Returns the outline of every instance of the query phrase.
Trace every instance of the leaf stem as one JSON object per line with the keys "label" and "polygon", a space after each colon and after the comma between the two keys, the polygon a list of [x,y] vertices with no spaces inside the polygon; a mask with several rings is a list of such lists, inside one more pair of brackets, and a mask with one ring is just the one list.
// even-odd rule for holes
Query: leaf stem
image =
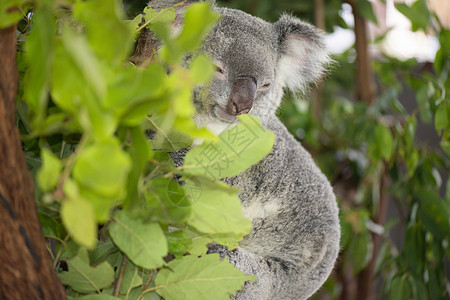
{"label": "leaf stem", "polygon": [[127,263],[128,263],[128,259],[127,255],[124,254],[122,258],[121,264],[120,266],[119,273],[118,277],[117,277],[114,285],[113,296],[118,297],[120,293],[121,288],[125,272]]}

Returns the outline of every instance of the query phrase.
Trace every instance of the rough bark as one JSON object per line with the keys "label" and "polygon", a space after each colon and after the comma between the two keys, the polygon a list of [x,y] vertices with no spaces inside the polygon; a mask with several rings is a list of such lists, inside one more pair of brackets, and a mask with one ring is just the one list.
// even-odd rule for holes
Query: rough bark
{"label": "rough bark", "polygon": [[34,188],[31,176],[28,172],[18,130],[15,125],[16,108],[15,101],[17,86],[17,73],[15,57],[16,53],[16,26],[0,30],[0,178],[0,299],[65,299],[65,293],[60,281],[53,269],[46,247],[45,241],[38,218],[34,198]]}

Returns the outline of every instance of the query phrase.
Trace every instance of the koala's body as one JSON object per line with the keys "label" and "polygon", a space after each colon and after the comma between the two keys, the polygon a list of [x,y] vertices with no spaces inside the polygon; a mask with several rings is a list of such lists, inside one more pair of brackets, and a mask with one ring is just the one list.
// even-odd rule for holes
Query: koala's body
{"label": "koala's body", "polygon": [[[294,90],[303,89],[310,83],[319,79],[329,59],[321,32],[312,26],[286,14],[275,23],[269,23],[238,10],[214,7],[222,18],[208,35],[200,52],[208,54],[217,66],[216,75],[206,92],[194,91],[194,102],[197,112],[194,118],[199,127],[205,126],[217,134],[238,122],[236,115],[248,113],[260,118],[262,125],[276,134],[273,150],[261,161],[236,177],[223,179],[229,184],[243,190],[239,196],[242,202],[244,215],[252,221],[253,229],[240,244],[239,249],[231,249],[215,244],[209,246],[209,252],[219,253],[248,275],[257,275],[258,281],[247,282],[237,294],[236,299],[307,299],[321,287],[333,269],[339,250],[340,231],[337,204],[331,187],[327,179],[315,165],[310,155],[275,116],[283,94],[283,88]],[[170,6],[178,1],[151,1],[150,5],[157,9]]]}

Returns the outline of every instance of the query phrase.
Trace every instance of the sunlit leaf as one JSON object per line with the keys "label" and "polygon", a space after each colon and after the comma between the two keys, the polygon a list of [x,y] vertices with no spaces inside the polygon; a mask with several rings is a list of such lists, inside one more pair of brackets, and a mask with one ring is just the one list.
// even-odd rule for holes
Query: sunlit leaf
{"label": "sunlit leaf", "polygon": [[270,131],[263,128],[258,119],[250,115],[239,115],[240,124],[232,127],[221,134],[218,143],[205,143],[190,150],[186,157],[184,167],[186,172],[196,175],[201,175],[206,176],[212,179],[217,179],[234,176],[245,170],[265,157],[271,151],[274,141],[274,134]]}
{"label": "sunlit leaf", "polygon": [[21,5],[26,1],[22,0],[7,0],[9,1],[4,1],[0,2],[0,28],[4,28],[12,25],[18,22],[23,16],[21,12],[16,8]]}
{"label": "sunlit leaf", "polygon": [[99,195],[110,198],[123,199],[125,186],[131,166],[131,162],[129,157],[122,149],[119,143],[116,139],[112,138],[105,141],[87,146],[80,154],[73,168],[73,175],[77,182],[84,188],[88,188]]}
{"label": "sunlit leaf", "polygon": [[48,192],[52,190],[57,186],[62,168],[62,164],[58,157],[55,156],[52,152],[45,148],[41,149],[42,162],[42,166],[37,175],[37,180],[41,189],[45,192]]}
{"label": "sunlit leaf", "polygon": [[122,3],[117,0],[101,1],[103,0],[95,0],[91,1],[77,1],[74,7],[74,16],[86,24],[86,33],[90,45],[98,57],[106,60],[115,66],[123,62],[130,53],[133,39],[133,32],[134,28],[124,21],[124,14],[121,8]]}
{"label": "sunlit leaf", "polygon": [[[198,181],[194,178],[186,181],[186,183],[183,187],[186,193],[190,197],[193,202],[191,215],[187,223],[203,233],[212,234],[225,233],[229,233],[242,236],[248,233],[251,228],[251,222],[242,215],[241,203],[235,191],[226,191],[216,188],[212,185],[208,185]],[[227,186],[221,182],[220,185]]]}
{"label": "sunlit leaf", "polygon": [[61,212],[60,212],[63,223],[65,227],[72,237],[77,243],[90,249],[94,248],[97,242],[97,224],[94,210],[90,203],[80,195],[78,188],[74,182],[69,180],[65,182],[64,191],[67,197],[66,199],[62,200],[61,207]]}
{"label": "sunlit leaf", "polygon": [[[24,46],[25,50],[25,58],[29,66],[24,79],[27,83],[24,87],[24,99],[30,109],[37,119],[34,123],[39,123],[44,117],[47,109],[49,82],[51,78],[51,66],[54,56],[54,44],[55,21],[50,8],[44,5],[33,14],[33,27]],[[5,1],[3,1],[1,5],[5,5]]]}
{"label": "sunlit leaf", "polygon": [[192,75],[193,80],[197,83],[204,83],[211,79],[214,73],[215,69],[210,58],[209,58],[205,56],[202,55],[195,57],[190,66],[190,70]]}

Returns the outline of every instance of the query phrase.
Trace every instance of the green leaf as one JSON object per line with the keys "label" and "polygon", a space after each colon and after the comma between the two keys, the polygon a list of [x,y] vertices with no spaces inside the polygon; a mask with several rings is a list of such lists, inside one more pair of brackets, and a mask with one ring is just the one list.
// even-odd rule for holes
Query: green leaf
{"label": "green leaf", "polygon": [[167,299],[229,299],[230,295],[234,295],[237,290],[241,289],[245,281],[256,280],[255,276],[246,276],[240,271],[226,261],[221,261],[218,254],[211,254],[198,258],[195,256],[186,256],[180,259],[175,259],[168,264],[168,268],[164,268],[159,271],[155,281],[158,294]]}
{"label": "green leaf", "polygon": [[147,25],[149,24],[162,23],[169,23],[174,21],[175,19],[176,13],[174,8],[172,7],[162,9],[158,12],[148,5],[143,11],[143,18],[144,18]]}
{"label": "green leaf", "polygon": [[174,180],[163,178],[157,178],[149,181],[147,184],[147,189],[145,197],[146,199],[146,217],[153,221],[159,221],[165,223],[182,223],[190,217],[192,201],[186,196],[182,187]]}
{"label": "green leaf", "polygon": [[410,299],[411,291],[411,287],[408,280],[407,279],[406,275],[400,276],[397,275],[392,281],[390,287],[389,299],[392,300],[405,300]]}
{"label": "green leaf", "polygon": [[[86,82],[92,89],[98,99],[102,99],[105,95],[107,88],[104,74],[102,74],[102,69],[100,63],[95,55],[92,51],[84,35],[79,34],[75,32],[66,24],[63,29],[62,37],[61,41],[67,54],[71,57],[76,66],[86,80]],[[79,1],[76,3],[93,3],[91,2],[83,2]]]}
{"label": "green leaf", "polygon": [[168,241],[169,251],[171,254],[178,258],[181,257],[187,253],[191,247],[192,242],[191,239],[185,231],[173,231],[165,234]]}
{"label": "green leaf", "polygon": [[368,20],[374,23],[374,24],[378,24],[378,22],[373,10],[372,3],[367,0],[357,0],[356,3],[357,8],[359,13],[364,17],[364,19]]}
{"label": "green leaf", "polygon": [[23,85],[24,91],[23,100],[27,103],[30,110],[34,115],[36,119],[35,123],[40,123],[45,116],[48,100],[48,95],[49,83],[51,76],[51,67],[54,55],[54,51],[55,21],[51,11],[47,6],[43,6],[34,13],[32,18],[33,26],[24,46],[25,54],[25,59],[29,67],[23,80],[28,84]]}
{"label": "green leaf", "polygon": [[441,130],[449,130],[450,126],[450,105],[447,105],[445,102],[438,106],[438,107],[435,114],[435,127],[439,135],[440,133],[441,135]]}
{"label": "green leaf", "polygon": [[189,253],[198,256],[206,254],[208,249],[207,245],[211,243],[215,242],[222,245],[227,247],[230,251],[234,249],[237,249],[239,245],[238,242],[242,240],[242,236],[231,234],[208,234],[198,233],[197,231],[189,229],[185,231],[190,237],[192,241],[191,248],[190,246]]}
{"label": "green leaf", "polygon": [[93,250],[89,251],[89,258],[90,262],[92,265],[96,265],[106,260],[107,257],[112,254],[118,252],[118,249],[108,236],[107,241],[99,241],[98,240],[97,245]]}
{"label": "green leaf", "polygon": [[448,156],[450,156],[450,141],[448,140],[442,139],[440,143],[441,148],[443,149]]}
{"label": "green leaf", "polygon": [[38,211],[38,215],[40,224],[45,237],[62,237],[66,235],[64,228],[60,221],[54,217],[45,214],[45,213]]}
{"label": "green leaf", "polygon": [[72,113],[76,118],[78,122],[86,133],[93,135],[99,140],[109,138],[114,132],[117,126],[118,120],[113,117],[112,112],[107,111],[100,106],[100,101],[105,95],[107,87],[103,70],[100,66],[100,63],[89,48],[84,36],[73,32],[73,30],[66,25],[63,29],[62,39],[55,45],[55,57],[52,72],[52,80],[51,91],[52,99],[56,105],[64,111]]}
{"label": "green leaf", "polygon": [[120,298],[105,294],[91,294],[86,296],[78,297],[77,297],[73,299],[80,300],[118,300],[122,298]]}
{"label": "green leaf", "polygon": [[146,223],[129,215],[124,211],[117,211],[114,216],[113,221],[109,227],[109,232],[114,242],[129,258],[132,262],[139,266],[149,269],[161,267],[164,263],[163,257],[167,255],[168,251],[167,241],[159,224],[155,223]]}
{"label": "green leaf", "polygon": [[101,289],[111,286],[114,281],[114,271],[110,265],[106,262],[103,263],[97,266],[91,267],[89,261],[87,250],[83,248],[80,248],[77,255],[71,259],[67,260],[68,270],[67,272],[63,272],[58,274],[63,284],[70,286],[74,290],[81,293],[87,293],[96,292],[100,293]]}
{"label": "green leaf", "polygon": [[16,9],[18,6],[23,5],[24,1],[25,0],[7,0],[9,1],[4,1],[0,2],[0,28],[5,28],[9,26],[13,25],[19,21],[23,16],[23,15],[20,10]]}
{"label": "green leaf", "polygon": [[418,210],[418,214],[424,225],[429,231],[433,233],[436,237],[440,239],[444,239],[449,236],[450,230],[450,206],[448,205],[448,201],[439,197],[439,194],[431,190],[425,188],[421,188],[418,192],[416,196],[420,203],[420,209]]}
{"label": "green leaf", "polygon": [[[193,178],[187,180],[183,187],[187,195],[189,195],[194,203],[191,208],[193,210],[187,223],[199,231],[208,234],[229,233],[242,236],[249,233],[251,226],[251,222],[243,216],[242,212],[241,203],[235,191],[227,191],[220,189],[213,185],[208,185]],[[226,187],[227,185],[218,181],[216,184],[222,187]]]}
{"label": "green leaf", "polygon": [[133,44],[133,34],[134,28],[128,23],[124,21],[125,15],[121,2],[117,0],[104,1],[100,0],[94,0],[92,1],[77,1],[73,9],[74,17],[82,21],[86,24],[86,32],[88,39],[90,45],[98,57],[106,60],[113,66],[117,66],[125,61],[129,55]]}
{"label": "green leaf", "polygon": [[199,47],[201,42],[203,38],[206,34],[219,19],[219,14],[212,10],[209,3],[204,2],[202,3],[196,3],[192,5],[186,10],[183,29],[181,33],[176,40],[177,42],[184,51],[189,52],[194,50]]}
{"label": "green leaf", "polygon": [[415,277],[420,278],[423,273],[424,265],[423,259],[425,256],[425,247],[424,234],[417,225],[415,226],[409,226],[407,229],[405,238],[404,251],[402,252],[406,257],[408,263],[409,269]]}
{"label": "green leaf", "polygon": [[378,124],[375,129],[375,134],[376,144],[378,148],[382,158],[383,158],[387,161],[389,161],[393,153],[393,140],[392,135],[390,129],[386,126],[382,124]]}
{"label": "green leaf", "polygon": [[104,141],[86,146],[80,154],[74,165],[73,171],[73,175],[75,179],[84,189],[88,189],[100,196],[110,198],[123,199],[127,179],[131,166],[131,162],[129,157],[122,149],[116,138],[111,138]]}
{"label": "green leaf", "polygon": [[119,293],[125,295],[128,291],[143,284],[143,281],[141,275],[139,275],[139,268],[134,265],[135,264],[129,263],[128,263],[125,268],[124,276],[122,281],[122,285]]}
{"label": "green leaf", "polygon": [[[133,66],[128,67],[117,75],[114,82],[112,83],[107,92],[107,96],[104,103],[105,108],[113,110],[119,117],[125,114],[139,104],[143,103],[154,104],[147,107],[152,108],[158,107],[159,104],[157,100],[160,100],[166,87],[167,74],[166,73],[160,64],[153,64],[144,69]],[[151,111],[147,110],[140,121],[135,123],[140,124],[146,115],[151,113]]]}
{"label": "green leaf", "polygon": [[47,192],[51,191],[57,186],[62,168],[62,164],[58,157],[55,156],[52,152],[45,148],[41,150],[42,161],[42,165],[41,169],[37,172],[37,180],[42,191]]}
{"label": "green leaf", "polygon": [[64,185],[64,192],[68,199],[63,200],[61,204],[61,210],[60,212],[63,223],[65,227],[72,237],[77,243],[90,249],[94,248],[97,242],[97,225],[93,207],[79,194],[78,188],[74,182],[70,180],[67,180]]}
{"label": "green leaf", "polygon": [[215,69],[210,58],[206,56],[202,55],[200,55],[195,57],[190,66],[190,71],[193,79],[195,83],[205,83],[209,81],[212,77],[214,75]]}
{"label": "green leaf", "polygon": [[429,25],[430,15],[427,5],[425,0],[418,0],[410,6],[406,4],[402,3],[395,3],[395,8],[408,18],[412,23],[412,31],[416,31],[421,28],[426,33]]}
{"label": "green leaf", "polygon": [[219,14],[212,10],[209,3],[205,2],[200,2],[192,5],[186,10],[183,29],[179,35],[175,40],[167,40],[168,36],[167,31],[164,26],[155,26],[161,24],[154,24],[151,28],[152,30],[157,32],[159,36],[163,38],[165,44],[160,51],[163,60],[169,63],[173,63],[178,62],[185,53],[195,51],[200,45],[204,37],[212,28],[212,27],[219,18]]}
{"label": "green leaf", "polygon": [[434,88],[432,84],[427,84],[425,85],[424,85],[417,91],[416,98],[419,105],[419,109],[420,115],[422,121],[427,124],[432,122],[432,113],[430,105],[430,99],[432,99],[434,92]]}
{"label": "green leaf", "polygon": [[237,175],[262,159],[271,151],[275,138],[272,132],[263,128],[257,118],[247,114],[239,116],[240,124],[232,127],[221,134],[217,143],[207,143],[193,148],[186,156],[184,166],[184,170],[190,174],[206,176],[214,180]]}
{"label": "green leaf", "polygon": [[144,134],[144,130],[139,126],[129,129],[132,147],[129,150],[132,163],[132,167],[128,177],[127,184],[127,200],[125,206],[128,207],[139,203],[140,196],[139,192],[140,186],[139,181],[143,172],[147,166],[150,158],[152,157],[152,153],[150,145]]}

